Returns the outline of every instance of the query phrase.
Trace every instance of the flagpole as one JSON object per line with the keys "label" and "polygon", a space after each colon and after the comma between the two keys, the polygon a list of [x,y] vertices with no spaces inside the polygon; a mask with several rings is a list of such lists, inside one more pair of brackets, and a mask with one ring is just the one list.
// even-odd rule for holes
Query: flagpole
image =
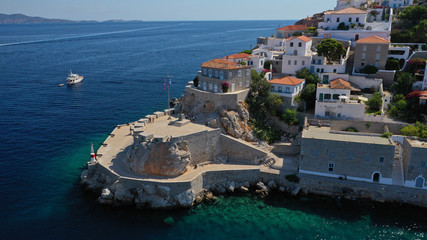
{"label": "flagpole", "polygon": [[168,103],[169,115],[168,120],[172,119],[171,118],[170,102],[170,90],[169,92],[170,88],[170,80],[169,78],[168,89]]}

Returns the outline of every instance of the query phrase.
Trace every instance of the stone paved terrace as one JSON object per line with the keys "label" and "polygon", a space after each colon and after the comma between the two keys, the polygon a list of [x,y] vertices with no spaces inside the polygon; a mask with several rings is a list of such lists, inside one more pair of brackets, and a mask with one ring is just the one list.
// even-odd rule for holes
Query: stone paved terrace
{"label": "stone paved terrace", "polygon": [[179,127],[170,124],[179,119],[172,117],[168,121],[168,116],[164,116],[157,119],[153,122],[149,124],[144,132],[155,135],[153,137],[160,136],[166,136],[179,137],[192,134],[199,132],[212,130],[213,129],[200,124],[195,124],[190,122],[186,125]]}

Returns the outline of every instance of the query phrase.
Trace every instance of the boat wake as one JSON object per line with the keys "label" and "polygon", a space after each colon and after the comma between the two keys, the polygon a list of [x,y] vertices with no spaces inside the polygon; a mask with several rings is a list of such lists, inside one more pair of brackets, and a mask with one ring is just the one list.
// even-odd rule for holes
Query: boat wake
{"label": "boat wake", "polygon": [[146,28],[144,28],[133,29],[127,30],[115,31],[99,33],[83,35],[64,37],[49,39],[40,40],[28,41],[21,42],[9,43],[0,44],[0,47],[13,46],[19,45],[34,44],[45,43],[56,42],[72,40],[76,40],[93,37],[109,35],[126,33],[151,30],[166,28],[175,27],[183,24],[178,24],[174,26],[150,27]]}

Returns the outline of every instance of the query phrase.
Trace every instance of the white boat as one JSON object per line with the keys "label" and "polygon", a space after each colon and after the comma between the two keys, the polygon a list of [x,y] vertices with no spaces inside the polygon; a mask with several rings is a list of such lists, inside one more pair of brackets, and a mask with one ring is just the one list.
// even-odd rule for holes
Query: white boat
{"label": "white boat", "polygon": [[83,80],[84,77],[77,74],[73,74],[70,69],[70,73],[67,79],[67,84],[70,85],[74,84],[79,83]]}

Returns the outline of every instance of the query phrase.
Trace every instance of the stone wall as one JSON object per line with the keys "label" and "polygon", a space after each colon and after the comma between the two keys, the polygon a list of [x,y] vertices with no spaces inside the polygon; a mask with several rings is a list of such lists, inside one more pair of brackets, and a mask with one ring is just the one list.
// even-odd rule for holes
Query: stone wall
{"label": "stone wall", "polygon": [[257,164],[267,159],[267,152],[261,150],[242,140],[237,139],[223,134],[221,134],[221,155],[227,156],[230,161],[237,162],[242,162],[248,164]]}
{"label": "stone wall", "polygon": [[[403,145],[403,164],[405,180],[405,185],[413,187],[415,186],[415,179],[420,176],[427,178],[427,143],[423,146],[417,146],[411,141],[415,141],[405,138]],[[427,182],[425,182],[423,186],[427,187]]]}
{"label": "stone wall", "polygon": [[215,129],[208,131],[200,132],[193,134],[181,137],[179,138],[188,141],[188,147],[191,154],[191,164],[193,165],[214,160],[214,157],[220,153],[221,144],[220,143],[220,137],[221,133],[220,129]]}
{"label": "stone wall", "polygon": [[288,156],[296,156],[300,151],[300,146],[295,144],[289,143],[275,143],[272,152],[279,155]]}
{"label": "stone wall", "polygon": [[392,123],[378,122],[360,121],[352,120],[325,120],[313,118],[309,118],[308,120],[311,125],[317,126],[320,120],[321,125],[330,126],[332,130],[340,131],[345,130],[349,128],[354,128],[360,132],[366,132],[382,134],[385,132],[385,127],[387,126],[389,130],[392,134],[399,135],[400,133],[400,129],[408,125],[407,123],[400,123],[396,122]]}
{"label": "stone wall", "polygon": [[298,135],[300,131],[299,130],[299,125],[294,125],[296,126],[289,125],[280,120],[278,117],[273,116],[272,119],[274,126],[280,130],[284,132],[296,136],[294,135]]}

